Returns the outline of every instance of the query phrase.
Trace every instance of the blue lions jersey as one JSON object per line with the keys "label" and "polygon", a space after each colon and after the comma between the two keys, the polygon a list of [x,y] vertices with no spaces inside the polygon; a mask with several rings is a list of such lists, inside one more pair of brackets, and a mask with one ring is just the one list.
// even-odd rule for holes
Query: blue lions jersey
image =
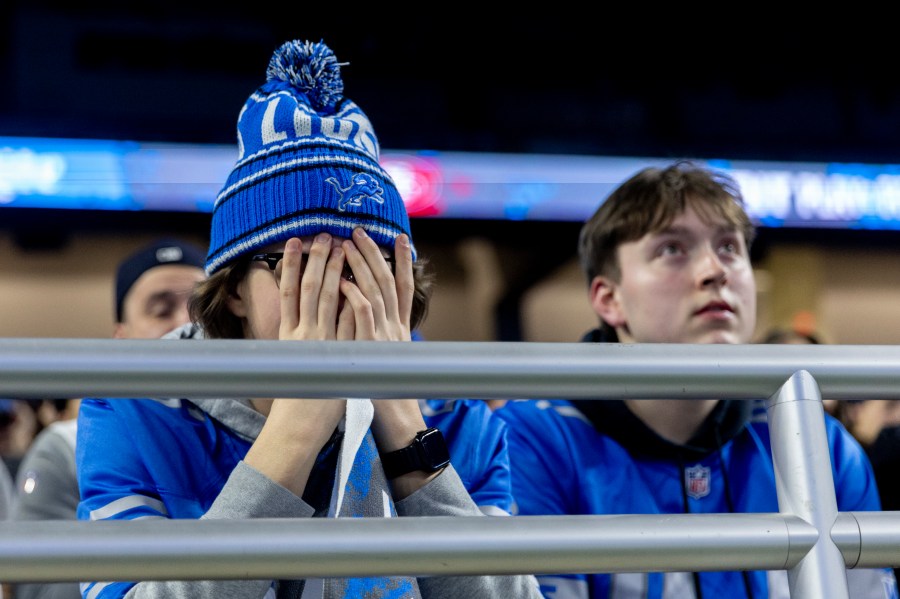
{"label": "blue lions jersey", "polygon": [[[765,411],[738,415],[739,406],[757,402],[721,402],[718,429],[692,447],[677,446],[654,436],[621,402],[606,400],[572,402],[560,400],[522,400],[509,402],[495,414],[507,422],[515,513],[526,515],[560,515],[779,512]],[[761,572],[730,572],[676,573],[579,574],[539,576],[542,592],[549,599],[670,599],[701,596],[696,590],[698,584],[704,598],[759,598],[788,597],[787,571]],[[842,511],[881,510],[871,466],[861,447],[836,419],[826,416],[826,428],[831,454],[838,507]],[[891,569],[848,570],[851,597],[878,599],[898,597]],[[601,412],[594,421],[578,407],[589,403]],[[721,424],[731,416],[724,439],[720,434]]]}
{"label": "blue lions jersey", "polygon": [[[78,518],[84,520],[154,518],[204,518],[220,501],[226,483],[235,485],[235,478],[255,476],[239,466],[252,445],[251,440],[210,415],[189,400],[113,399],[86,399],[80,406],[76,452],[82,499],[78,508]],[[452,465],[475,503],[487,515],[508,515],[513,505],[504,422],[496,418],[485,402],[478,400],[428,400],[420,402],[426,424],[440,429],[447,440]],[[123,597],[134,582],[83,583],[82,592],[85,597],[111,599]],[[328,506],[333,480],[333,466],[330,478],[317,485],[312,477],[303,498],[310,506]],[[246,487],[244,493],[284,493],[284,488],[260,490],[265,483],[258,478]],[[337,454],[324,449],[319,461],[327,460]],[[241,513],[231,517],[257,517],[268,516]],[[260,597],[266,592],[267,581],[261,581]]]}

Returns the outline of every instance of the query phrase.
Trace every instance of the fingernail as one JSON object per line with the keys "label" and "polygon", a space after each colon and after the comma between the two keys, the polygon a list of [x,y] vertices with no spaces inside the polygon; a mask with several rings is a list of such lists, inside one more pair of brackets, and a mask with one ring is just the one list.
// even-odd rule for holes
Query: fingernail
{"label": "fingernail", "polygon": [[357,236],[361,238],[365,238],[369,236],[367,234],[366,232],[363,228],[359,227],[357,227],[354,232]]}
{"label": "fingernail", "polygon": [[330,236],[328,233],[322,232],[317,235],[315,239],[316,243],[326,243],[330,241]]}
{"label": "fingernail", "polygon": [[401,246],[405,247],[409,247],[409,239],[407,235],[405,234],[401,234],[398,236],[398,240]]}

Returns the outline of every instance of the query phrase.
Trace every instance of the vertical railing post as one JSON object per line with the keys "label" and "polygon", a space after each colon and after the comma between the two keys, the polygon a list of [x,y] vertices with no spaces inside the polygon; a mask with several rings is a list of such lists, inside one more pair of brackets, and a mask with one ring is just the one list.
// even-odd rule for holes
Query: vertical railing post
{"label": "vertical railing post", "polygon": [[780,513],[798,516],[816,528],[819,534],[817,542],[795,567],[788,570],[791,599],[847,599],[849,595],[845,561],[830,534],[838,513],[829,448],[824,421],[824,410],[819,389],[815,380],[805,369],[794,373],[777,392],[768,399],[767,407],[779,507]]}

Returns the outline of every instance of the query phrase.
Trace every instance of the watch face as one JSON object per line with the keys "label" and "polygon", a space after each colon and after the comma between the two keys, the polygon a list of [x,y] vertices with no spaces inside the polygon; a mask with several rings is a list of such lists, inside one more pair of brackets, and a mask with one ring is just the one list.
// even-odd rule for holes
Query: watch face
{"label": "watch face", "polygon": [[445,466],[450,462],[450,456],[443,435],[438,429],[429,429],[425,434],[420,437],[420,444],[424,461],[432,470],[436,470]]}

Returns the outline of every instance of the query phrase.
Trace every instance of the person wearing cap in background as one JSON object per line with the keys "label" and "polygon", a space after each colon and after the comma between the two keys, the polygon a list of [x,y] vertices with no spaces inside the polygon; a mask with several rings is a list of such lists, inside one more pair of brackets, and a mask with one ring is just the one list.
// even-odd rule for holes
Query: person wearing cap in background
{"label": "person wearing cap in background", "polygon": [[[249,97],[238,116],[238,159],[214,203],[205,280],[189,301],[193,323],[167,335],[172,338],[204,339],[385,341],[408,342],[426,315],[432,281],[411,240],[409,218],[397,188],[379,162],[379,145],[370,121],[357,104],[344,97],[339,62],[326,44],[293,40],[280,45],[269,61],[266,82]],[[487,479],[504,483],[497,492],[509,496],[508,456],[502,434],[481,445],[485,429],[480,419],[443,428],[429,427],[418,399],[314,399],[265,397],[259,399],[83,399],[79,417],[77,458],[82,497],[78,510],[79,519],[195,518],[216,519],[343,517],[486,516],[466,487]],[[94,582],[82,584],[83,597],[106,599],[128,596],[212,598],[331,597],[456,597],[539,598],[537,582],[533,576],[379,576],[329,579]],[[466,453],[453,455],[452,438],[461,439]]]}
{"label": "person wearing cap in background", "polygon": [[[135,251],[119,264],[116,274],[114,295],[115,317],[113,337],[120,339],[158,339],[168,332],[189,321],[188,300],[193,288],[204,279],[205,252],[193,244],[174,239],[160,239]],[[17,501],[12,517],[16,520],[75,520],[77,507],[80,500],[75,461],[75,451],[78,399],[69,399],[62,420],[52,423],[39,433],[25,455],[18,470],[16,485]],[[78,583],[31,583],[16,585],[15,595],[16,599],[78,599],[81,595]]]}
{"label": "person wearing cap in background", "polygon": [[116,274],[115,300],[116,320],[113,338],[143,339],[159,338],[168,332],[189,321],[187,301],[196,284],[205,279],[205,253],[195,245],[173,239],[162,239],[142,248],[120,264]]}

